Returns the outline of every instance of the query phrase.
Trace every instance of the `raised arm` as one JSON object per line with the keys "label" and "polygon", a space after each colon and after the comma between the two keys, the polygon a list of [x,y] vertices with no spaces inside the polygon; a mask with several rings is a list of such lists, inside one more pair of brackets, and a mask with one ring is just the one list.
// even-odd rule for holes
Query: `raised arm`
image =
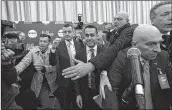
{"label": "raised arm", "polygon": [[18,75],[20,75],[21,71],[22,72],[31,64],[32,60],[32,53],[30,50],[27,55],[26,53],[26,56],[21,60],[22,61],[18,63],[15,67]]}

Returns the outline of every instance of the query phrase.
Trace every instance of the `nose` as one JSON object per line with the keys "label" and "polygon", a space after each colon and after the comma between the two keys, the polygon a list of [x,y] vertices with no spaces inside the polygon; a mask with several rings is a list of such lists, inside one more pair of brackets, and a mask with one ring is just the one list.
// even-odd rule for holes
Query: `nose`
{"label": "nose", "polygon": [[171,21],[172,21],[172,11],[169,15],[168,20]]}
{"label": "nose", "polygon": [[160,44],[157,44],[155,48],[154,47],[153,51],[158,53],[161,52]]}

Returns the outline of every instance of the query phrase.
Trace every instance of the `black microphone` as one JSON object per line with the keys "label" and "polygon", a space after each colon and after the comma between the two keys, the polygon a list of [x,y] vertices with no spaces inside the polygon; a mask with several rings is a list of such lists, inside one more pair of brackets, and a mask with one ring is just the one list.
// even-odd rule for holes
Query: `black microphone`
{"label": "black microphone", "polygon": [[138,106],[139,109],[145,109],[145,100],[143,86],[142,74],[141,74],[140,59],[141,53],[139,49],[133,47],[131,48],[127,51],[127,56],[130,61],[131,67],[132,81],[135,81],[131,83],[134,83],[135,91],[135,96]]}

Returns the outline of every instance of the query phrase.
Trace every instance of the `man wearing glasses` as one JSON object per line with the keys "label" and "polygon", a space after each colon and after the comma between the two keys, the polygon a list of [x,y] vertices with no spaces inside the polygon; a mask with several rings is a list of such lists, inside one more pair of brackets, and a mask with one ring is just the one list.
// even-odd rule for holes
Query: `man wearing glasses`
{"label": "man wearing glasses", "polygon": [[62,71],[67,68],[75,65],[73,59],[78,51],[83,47],[83,45],[73,39],[74,35],[74,30],[73,26],[69,24],[65,24],[63,27],[63,32],[64,40],[60,42],[59,46],[57,48],[57,58],[59,65],[57,69],[57,73],[58,75],[57,79],[57,83],[59,86],[59,87],[54,93],[55,95],[58,99],[62,109],[76,108],[77,107],[76,102],[76,98],[74,86],[74,82],[73,81],[69,79],[65,79],[62,75]]}

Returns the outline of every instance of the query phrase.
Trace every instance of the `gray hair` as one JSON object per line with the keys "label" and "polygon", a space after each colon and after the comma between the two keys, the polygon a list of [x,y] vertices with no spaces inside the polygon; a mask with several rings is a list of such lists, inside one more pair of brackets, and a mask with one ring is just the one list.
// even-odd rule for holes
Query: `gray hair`
{"label": "gray hair", "polygon": [[159,7],[163,5],[170,4],[172,4],[172,2],[170,1],[162,1],[164,2],[159,2],[157,3],[151,8],[150,13],[150,19],[152,22],[153,18],[155,18],[156,15],[155,10]]}

